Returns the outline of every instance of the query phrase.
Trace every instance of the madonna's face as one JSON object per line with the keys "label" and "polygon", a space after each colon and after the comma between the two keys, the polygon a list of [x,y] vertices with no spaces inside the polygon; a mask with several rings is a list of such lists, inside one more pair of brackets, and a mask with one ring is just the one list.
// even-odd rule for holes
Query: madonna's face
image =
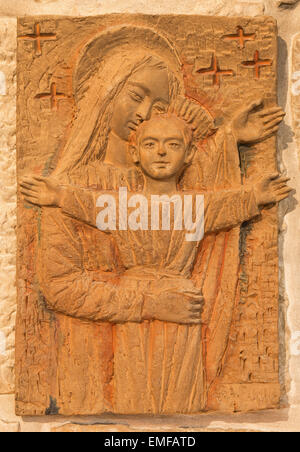
{"label": "madonna's face", "polygon": [[116,100],[114,106],[114,110],[111,122],[111,130],[122,139],[127,141],[131,132],[136,130],[137,126],[144,121],[150,119],[153,111],[161,112],[166,112],[169,104],[169,83],[167,70],[155,68],[143,68],[131,76],[126,83]]}

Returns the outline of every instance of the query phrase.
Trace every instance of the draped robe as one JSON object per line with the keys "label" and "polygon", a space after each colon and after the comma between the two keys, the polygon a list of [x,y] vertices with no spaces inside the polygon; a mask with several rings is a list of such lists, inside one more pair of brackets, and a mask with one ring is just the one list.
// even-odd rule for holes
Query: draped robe
{"label": "draped robe", "polygon": [[[60,408],[63,415],[79,409],[82,414],[97,414],[109,411],[117,413],[185,413],[198,412],[205,409],[208,390],[221,368],[225,353],[236,296],[239,260],[238,255],[239,227],[208,235],[201,243],[196,258],[188,272],[196,286],[202,289],[205,302],[202,325],[180,325],[157,321],[141,321],[137,316],[149,276],[144,270],[126,273],[131,284],[122,284],[122,276],[126,268],[117,248],[107,235],[55,209],[44,208],[42,214],[38,266],[40,288],[46,299],[47,304],[55,313],[60,340],[58,347],[55,343],[57,387],[53,388],[59,399],[62,393],[71,394]],[[234,137],[221,129],[217,134],[205,143],[198,153],[194,164],[185,174],[181,182],[182,189],[210,190],[240,186],[239,159]],[[63,182],[104,190],[116,190],[121,186],[126,186],[132,191],[139,187],[140,181],[134,168],[124,171],[100,162],[96,162],[64,178]],[[122,295],[120,303],[129,309],[117,309],[115,304],[111,302],[110,285],[120,286]],[[166,249],[161,231],[157,231],[156,250],[160,244]],[[60,365],[62,359],[69,376],[61,376]],[[163,282],[163,270],[156,267],[155,274],[160,273]],[[174,287],[180,283],[178,273],[174,279]],[[117,316],[126,312],[127,318]],[[77,346],[81,340],[86,346]]]}

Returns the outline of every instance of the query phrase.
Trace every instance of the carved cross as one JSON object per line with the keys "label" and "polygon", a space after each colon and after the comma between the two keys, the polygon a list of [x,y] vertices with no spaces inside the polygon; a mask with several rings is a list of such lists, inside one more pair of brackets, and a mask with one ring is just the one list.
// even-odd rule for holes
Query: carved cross
{"label": "carved cross", "polygon": [[245,47],[245,43],[248,41],[254,41],[255,39],[256,34],[255,33],[251,34],[244,34],[244,32],[243,28],[239,26],[238,28],[237,26],[237,34],[235,35],[233,34],[224,36],[223,40],[224,39],[226,41],[237,41],[237,43],[240,49],[246,48]]}
{"label": "carved cross", "polygon": [[42,93],[37,95],[36,98],[39,99],[45,99],[49,98],[51,102],[51,109],[55,111],[58,111],[59,101],[64,99],[68,99],[68,96],[62,93],[57,92],[57,90],[56,83],[52,83],[50,89],[50,93]]}
{"label": "carved cross", "polygon": [[35,34],[31,34],[22,36],[19,36],[18,39],[25,40],[30,40],[35,42],[36,50],[36,55],[39,55],[38,56],[42,55],[42,51],[41,42],[44,41],[48,41],[55,40],[57,39],[56,34],[48,33],[41,33],[40,30],[40,26],[37,22],[37,24],[35,24]]}
{"label": "carved cross", "polygon": [[256,79],[258,80],[260,77],[260,71],[261,67],[267,66],[271,66],[272,64],[272,60],[270,59],[261,60],[259,56],[259,51],[257,50],[254,55],[254,59],[252,61],[248,61],[242,62],[242,65],[246,67],[252,67],[254,68],[254,72],[255,78]]}
{"label": "carved cross", "polygon": [[226,75],[234,75],[234,71],[229,69],[227,70],[221,70],[216,56],[217,55],[213,54],[212,59],[211,66],[208,68],[204,69],[200,69],[196,71],[197,73],[202,74],[212,75],[213,77],[213,85],[215,85],[220,86],[220,82],[221,76]]}

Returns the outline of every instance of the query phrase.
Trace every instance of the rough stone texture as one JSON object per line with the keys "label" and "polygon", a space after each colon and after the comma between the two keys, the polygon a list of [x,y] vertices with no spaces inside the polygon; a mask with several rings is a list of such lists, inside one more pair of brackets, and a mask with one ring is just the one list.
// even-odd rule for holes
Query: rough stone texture
{"label": "rough stone texture", "polygon": [[299,217],[300,213],[298,204],[300,187],[298,151],[295,136],[298,130],[294,128],[292,108],[290,100],[291,88],[293,83],[292,76],[292,45],[294,37],[299,33],[299,25],[300,4],[294,10],[282,12],[277,16],[280,39],[281,56],[279,60],[279,102],[287,113],[284,124],[281,129],[278,139],[279,152],[282,159],[281,168],[286,171],[296,192],[294,198],[289,203],[282,207],[284,213],[289,213],[285,217],[282,227],[281,244],[281,269],[282,287],[281,292],[282,300],[281,304],[282,312],[280,317],[281,327],[281,342],[286,344],[286,349],[282,348],[281,371],[285,378],[286,389],[288,393],[288,401],[292,404],[300,404],[300,360],[299,347],[300,325],[299,298],[300,283],[296,272],[300,251]]}
{"label": "rough stone texture", "polygon": [[69,423],[59,427],[55,427],[50,431],[57,433],[74,432],[79,433],[102,432],[112,433],[117,432],[183,432],[255,432],[255,430],[241,429],[227,429],[229,430],[223,429],[195,428],[181,428],[179,429],[175,427],[164,427],[160,429],[156,428],[149,428],[145,427],[135,428],[127,424],[128,425],[117,424],[113,425],[109,424],[97,425],[98,424],[90,425],[85,425],[73,424]]}
{"label": "rough stone texture", "polygon": [[0,432],[3,433],[16,433],[20,431],[20,427],[19,423],[12,423],[8,422],[8,423],[0,421]]}
{"label": "rough stone texture", "polygon": [[1,152],[0,161],[0,202],[1,206],[0,215],[0,289],[1,293],[0,304],[0,393],[8,393],[13,392],[14,341],[15,301],[16,296],[15,283],[15,255],[16,249],[15,226],[16,207],[15,140],[16,104],[15,100],[16,92],[16,19],[0,19],[0,71],[1,76],[0,99],[0,148]]}
{"label": "rough stone texture", "polygon": [[[265,13],[278,19],[279,37],[279,103],[288,112],[279,136],[279,147],[282,167],[292,179],[293,186],[299,191],[300,186],[297,145],[293,137],[293,127],[292,111],[288,95],[288,87],[292,85],[292,79],[289,67],[291,66],[292,39],[299,31],[299,22],[300,12],[299,5],[293,5],[291,10],[282,7],[278,11],[278,2],[274,0],[259,0],[254,2],[218,1],[189,3],[182,1],[151,2],[147,1],[102,1],[101,5],[91,0],[82,1],[68,0],[16,0],[12,1],[0,0],[0,14],[10,16],[40,14],[60,14],[89,15],[113,12],[146,12],[157,14],[173,12],[180,13],[239,15],[253,15]],[[281,315],[280,319],[281,359],[281,376],[288,392],[288,402],[292,405],[300,404],[300,313],[299,304],[300,282],[298,275],[300,248],[300,210],[292,200],[281,209],[288,213],[282,226],[281,253]],[[300,409],[292,406],[291,408],[273,412],[254,413],[243,417],[227,417],[222,420],[207,419],[201,427],[220,428],[225,430],[244,429],[267,431],[300,431]],[[40,418],[38,423],[31,419],[17,418],[14,413],[14,395],[9,396],[0,396],[0,419],[6,432],[9,424],[12,432],[20,422],[21,431],[51,431],[51,428],[58,428],[71,420]],[[14,266],[10,264],[10,271],[1,272],[1,284],[7,286],[9,291],[15,292],[13,283],[15,276]],[[3,392],[11,392],[12,388],[11,370],[8,377],[0,377],[1,381],[9,381],[9,386],[5,382]],[[7,349],[5,344],[0,334],[0,352]],[[14,329],[13,315],[12,321],[6,320],[6,328]],[[167,424],[159,420],[161,432],[167,428]],[[15,20],[10,23],[11,29],[10,33],[15,34]],[[191,425],[192,420],[186,420],[179,425]],[[148,419],[142,419],[143,425],[150,425]],[[97,420],[84,420],[84,422],[94,424]],[[131,419],[128,425],[135,429],[134,423]],[[7,247],[11,251],[15,245],[13,237],[13,244]],[[9,177],[14,178],[14,165]],[[7,367],[5,358],[5,365],[1,360],[1,366]],[[2,88],[0,75],[0,93]],[[9,278],[12,284],[6,284]],[[80,422],[77,418],[72,423]],[[5,177],[9,174],[5,170]],[[6,55],[1,53],[0,58]]]}
{"label": "rough stone texture", "polygon": [[300,154],[300,33],[294,37],[293,41],[292,50],[292,63],[290,95],[291,95],[291,105],[293,124],[294,137],[296,141],[298,148],[299,156]]}
{"label": "rough stone texture", "polygon": [[299,421],[300,411],[299,407],[292,407],[288,409],[262,411],[258,413],[238,414],[231,415],[221,414],[209,414],[192,416],[188,415],[182,416],[152,417],[138,416],[116,416],[108,415],[100,417],[82,417],[64,418],[59,416],[47,417],[31,417],[18,418],[14,413],[14,395],[0,396],[0,419],[5,419],[5,428],[7,432],[7,424],[10,424],[11,430],[18,429],[23,432],[66,432],[71,431],[78,432],[85,431],[92,432],[102,431],[110,433],[121,431],[175,432],[218,431],[230,432],[245,431],[273,432],[300,431],[300,425]]}

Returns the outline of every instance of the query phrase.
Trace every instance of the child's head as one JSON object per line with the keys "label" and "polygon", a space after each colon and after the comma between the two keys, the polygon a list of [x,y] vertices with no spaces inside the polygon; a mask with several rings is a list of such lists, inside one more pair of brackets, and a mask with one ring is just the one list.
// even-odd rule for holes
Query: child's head
{"label": "child's head", "polygon": [[196,148],[193,142],[193,132],[187,123],[182,119],[173,114],[156,115],[148,121],[143,122],[138,128],[132,141],[130,147],[134,161],[139,164],[143,172],[151,178],[161,180],[179,176],[185,167],[192,161]]}

